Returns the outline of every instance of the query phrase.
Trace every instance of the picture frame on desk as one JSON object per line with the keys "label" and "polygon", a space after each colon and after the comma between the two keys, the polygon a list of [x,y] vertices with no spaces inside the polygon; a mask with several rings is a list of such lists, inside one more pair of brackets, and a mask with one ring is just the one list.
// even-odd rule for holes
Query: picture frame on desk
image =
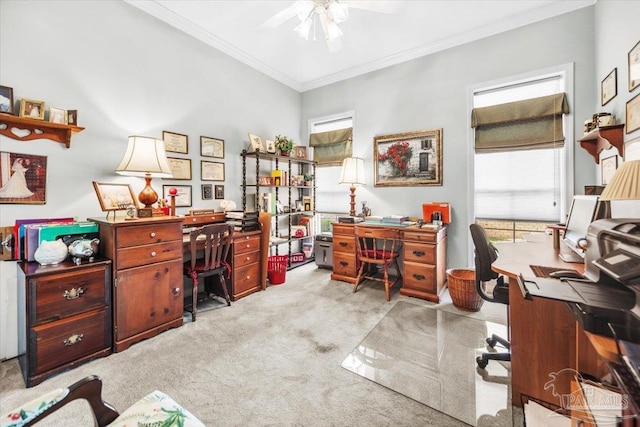
{"label": "picture frame on desk", "polygon": [[101,207],[102,211],[108,212],[112,211],[125,210],[130,206],[138,206],[136,197],[130,184],[108,183],[100,183],[93,180],[93,185]]}
{"label": "picture frame on desk", "polygon": [[379,136],[374,138],[374,167],[374,187],[411,186],[442,186],[442,129],[432,129],[405,133]]}
{"label": "picture frame on desk", "polygon": [[192,185],[163,185],[163,198],[167,200],[169,199],[169,190],[174,187],[177,191],[177,195],[175,197],[175,207],[188,207],[192,206]]}

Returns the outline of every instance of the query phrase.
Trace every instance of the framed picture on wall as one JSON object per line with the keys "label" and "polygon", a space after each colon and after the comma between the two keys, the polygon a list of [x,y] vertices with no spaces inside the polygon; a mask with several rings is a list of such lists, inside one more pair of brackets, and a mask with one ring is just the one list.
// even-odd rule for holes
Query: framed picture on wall
{"label": "framed picture on wall", "polygon": [[201,180],[206,181],[225,181],[225,164],[220,162],[201,161]]}
{"label": "framed picture on wall", "polygon": [[628,134],[640,129],[640,94],[638,94],[626,103],[626,133]]}
{"label": "framed picture on wall", "polygon": [[209,200],[213,199],[213,193],[212,184],[202,184],[201,187],[202,195],[202,199],[205,200]]}
{"label": "framed picture on wall", "polygon": [[629,89],[630,92],[640,86],[640,41],[628,52],[628,67]]}
{"label": "framed picture on wall", "polygon": [[192,185],[163,185],[163,199],[168,200],[170,199],[169,194],[169,190],[174,187],[177,191],[177,194],[175,198],[175,207],[187,207],[192,206]]}
{"label": "framed picture on wall", "polygon": [[610,182],[618,166],[618,155],[614,155],[609,157],[601,159],[601,177],[602,185],[605,186]]}
{"label": "framed picture on wall", "polygon": [[617,68],[614,68],[604,79],[601,83],[601,105],[603,106],[607,104],[612,99],[617,95]]}
{"label": "framed picture on wall", "polygon": [[165,179],[186,180],[191,180],[192,176],[191,159],[175,158],[171,157],[167,157],[168,162],[172,172],[173,176],[172,178],[167,178]]}
{"label": "framed picture on wall", "polygon": [[224,186],[222,185],[215,185],[215,199],[224,199]]}
{"label": "framed picture on wall", "polygon": [[43,156],[28,154],[5,152],[0,152],[0,204],[46,204],[46,193],[47,157]]}
{"label": "framed picture on wall", "polygon": [[224,140],[202,136],[200,137],[201,147],[201,156],[206,157],[220,158],[224,158]]}
{"label": "framed picture on wall", "polygon": [[188,154],[188,136],[186,135],[176,133],[167,131],[163,131],[163,138],[165,145],[165,150],[168,152],[179,153],[184,154]]}

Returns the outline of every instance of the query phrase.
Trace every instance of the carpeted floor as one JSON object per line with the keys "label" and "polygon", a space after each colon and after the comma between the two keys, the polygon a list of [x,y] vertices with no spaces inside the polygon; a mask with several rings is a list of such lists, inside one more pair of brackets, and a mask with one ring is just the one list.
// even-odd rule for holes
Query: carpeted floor
{"label": "carpeted floor", "polygon": [[[459,426],[464,424],[438,411],[343,369],[340,364],[398,301],[409,301],[413,304],[435,306],[425,301],[401,296],[393,289],[391,302],[386,302],[383,288],[377,283],[363,283],[354,295],[349,284],[330,280],[330,271],[319,269],[311,264],[288,272],[286,283],[246,297],[226,307],[199,313],[198,320],[135,345],[123,352],[112,354],[51,378],[37,386],[25,389],[16,358],[0,363],[0,412],[5,412],[52,389],[65,386],[94,373],[104,380],[103,398],[121,411],[154,389],[165,391],[208,425],[214,426],[328,426],[429,426]],[[81,401],[67,406],[40,425],[46,426],[93,426],[86,403]],[[506,323],[505,306],[486,303],[482,310],[471,317]],[[440,309],[462,313],[444,300]]]}

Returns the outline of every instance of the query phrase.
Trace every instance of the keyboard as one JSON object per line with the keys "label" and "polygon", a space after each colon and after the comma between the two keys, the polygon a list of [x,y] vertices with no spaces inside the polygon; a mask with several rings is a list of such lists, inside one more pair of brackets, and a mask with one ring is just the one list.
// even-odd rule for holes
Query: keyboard
{"label": "keyboard", "polygon": [[530,265],[530,267],[536,277],[549,278],[549,274],[556,271],[572,271],[579,274],[576,270],[564,268],[552,267],[534,265]]}

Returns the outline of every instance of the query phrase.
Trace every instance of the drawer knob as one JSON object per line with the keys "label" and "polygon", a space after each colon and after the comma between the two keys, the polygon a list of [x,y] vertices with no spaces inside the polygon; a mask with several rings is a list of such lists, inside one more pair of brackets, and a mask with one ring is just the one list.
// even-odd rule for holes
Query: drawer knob
{"label": "drawer knob", "polygon": [[413,274],[413,277],[417,280],[424,280],[425,278],[425,276],[421,274]]}
{"label": "drawer knob", "polygon": [[71,290],[65,290],[63,294],[63,297],[68,300],[71,300],[76,299],[83,295],[85,293],[85,289],[81,287],[76,288],[72,288]]}
{"label": "drawer knob", "polygon": [[178,295],[180,292],[180,288],[176,288],[178,287],[174,288],[173,289],[172,291],[174,295]]}
{"label": "drawer knob", "polygon": [[251,278],[250,274],[249,276],[248,274],[246,277],[246,280],[250,280]]}
{"label": "drawer knob", "polygon": [[156,237],[156,233],[155,232],[151,232],[150,235],[150,237],[154,238]]}
{"label": "drawer knob", "polygon": [[151,256],[154,257],[158,254],[154,251],[152,253],[151,251]]}
{"label": "drawer knob", "polygon": [[63,340],[64,345],[66,346],[70,346],[78,343],[82,341],[83,337],[83,334],[74,334],[69,337]]}
{"label": "drawer knob", "polygon": [[340,261],[340,265],[344,267],[346,267],[348,264],[348,262],[344,261]]}
{"label": "drawer knob", "polygon": [[247,243],[246,248],[249,248],[250,246],[250,244],[248,244]]}
{"label": "drawer knob", "polygon": [[416,256],[424,256],[425,254],[425,252],[423,251],[414,250],[413,253]]}
{"label": "drawer knob", "polygon": [[339,245],[343,247],[349,246],[348,245],[348,243],[346,242],[339,242]]}
{"label": "drawer knob", "polygon": [[250,256],[247,256],[246,259],[247,261],[250,260]]}

